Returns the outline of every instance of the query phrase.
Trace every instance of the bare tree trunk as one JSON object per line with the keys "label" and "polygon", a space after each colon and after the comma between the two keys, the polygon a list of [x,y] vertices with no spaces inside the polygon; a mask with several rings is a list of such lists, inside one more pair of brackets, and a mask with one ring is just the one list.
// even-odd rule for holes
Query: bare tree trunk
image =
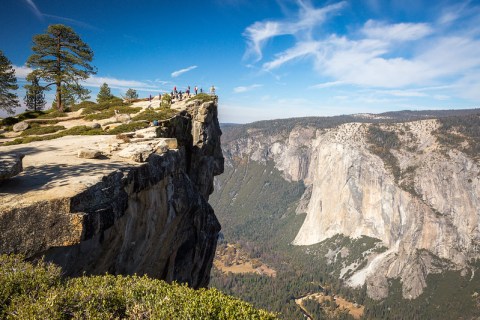
{"label": "bare tree trunk", "polygon": [[[56,85],[57,89],[56,93],[57,105],[57,110],[62,111],[63,111],[63,107],[61,91],[61,82],[57,77]],[[60,43],[60,35],[58,35],[57,50],[57,67],[59,72],[61,71],[60,60],[60,52],[61,48]]]}

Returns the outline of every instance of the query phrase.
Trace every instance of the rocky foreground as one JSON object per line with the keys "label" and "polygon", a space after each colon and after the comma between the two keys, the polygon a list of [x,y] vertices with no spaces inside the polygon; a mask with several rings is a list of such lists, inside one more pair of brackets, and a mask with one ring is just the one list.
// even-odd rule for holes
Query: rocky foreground
{"label": "rocky foreground", "polygon": [[157,126],[119,135],[67,136],[52,140],[0,147],[1,156],[23,157],[23,172],[0,182],[0,253],[23,253],[29,260],[41,257],[60,265],[66,275],[95,274],[144,274],[169,281],[175,280],[188,283],[194,287],[207,286],[220,226],[207,200],[213,189],[213,176],[223,173],[223,158],[220,146],[220,130],[217,117],[217,105],[215,101],[194,100],[176,104],[177,115],[162,122]]}

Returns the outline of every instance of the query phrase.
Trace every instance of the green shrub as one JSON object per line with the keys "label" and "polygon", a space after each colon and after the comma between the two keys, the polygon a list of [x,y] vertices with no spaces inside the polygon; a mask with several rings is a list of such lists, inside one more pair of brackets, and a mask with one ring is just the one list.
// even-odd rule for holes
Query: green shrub
{"label": "green shrub", "polygon": [[275,315],[263,310],[257,310],[247,303],[225,295],[215,289],[207,289],[193,290],[185,285],[171,284],[144,276],[115,276],[111,275],[82,277],[65,280],[60,280],[60,269],[41,261],[36,265],[24,262],[21,256],[5,256],[0,256],[0,282],[2,290],[0,290],[0,317],[5,318],[28,319],[165,319],[276,319]]}
{"label": "green shrub", "polygon": [[37,118],[42,119],[49,119],[53,118],[66,117],[68,114],[65,112],[59,111],[55,109],[50,109],[43,114],[37,117]]}
{"label": "green shrub", "polygon": [[94,129],[87,126],[78,126],[59,132],[55,134],[40,136],[29,136],[22,138],[18,138],[12,141],[7,142],[3,145],[14,145],[28,143],[38,141],[43,141],[55,139],[65,136],[70,135],[99,135],[106,134],[102,129],[98,128],[99,129]]}
{"label": "green shrub", "polygon": [[81,103],[75,104],[70,107],[71,111],[78,111],[79,109],[96,106],[98,104],[92,101],[82,101]]}
{"label": "green shrub", "polygon": [[149,124],[143,121],[138,121],[140,122],[132,122],[127,124],[123,124],[116,127],[108,131],[108,134],[112,135],[121,133],[130,132],[148,127],[150,125]]}
{"label": "green shrub", "polygon": [[89,114],[83,118],[86,120],[96,120],[107,119],[113,117],[115,114],[115,110],[120,114],[133,114],[138,112],[143,108],[139,107],[132,107],[128,105],[124,105],[120,106],[114,106],[104,110],[97,113]]}
{"label": "green shrub", "polygon": [[33,300],[42,295],[51,288],[60,285],[60,277],[61,269],[51,264],[47,264],[42,261],[38,262],[35,266],[29,263],[24,262],[24,257],[20,255],[0,255],[0,318],[5,318],[5,311],[12,302],[24,296],[28,296]]}
{"label": "green shrub", "polygon": [[32,123],[32,127],[26,130],[21,133],[21,136],[36,135],[40,135],[54,133],[61,130],[63,130],[66,128],[63,126],[46,126],[42,127],[38,125],[35,126],[34,127]]}
{"label": "green shrub", "polygon": [[20,120],[14,117],[9,117],[5,118],[0,121],[0,125],[5,126],[11,126],[19,122],[20,122]]}
{"label": "green shrub", "polygon": [[9,126],[11,126],[19,122],[23,121],[27,119],[33,119],[46,114],[46,112],[42,111],[27,111],[25,112],[20,114],[14,117],[8,117],[1,120],[0,121],[0,125]]}
{"label": "green shrub", "polygon": [[193,96],[186,101],[201,100],[203,102],[215,101],[215,96],[210,95],[206,93],[200,93],[195,96]]}
{"label": "green shrub", "polygon": [[141,120],[146,120],[150,122],[154,121],[155,120],[164,120],[168,119],[172,117],[177,113],[175,110],[169,109],[165,109],[161,108],[161,109],[154,110],[150,110],[148,109],[134,117],[132,120],[136,121]]}

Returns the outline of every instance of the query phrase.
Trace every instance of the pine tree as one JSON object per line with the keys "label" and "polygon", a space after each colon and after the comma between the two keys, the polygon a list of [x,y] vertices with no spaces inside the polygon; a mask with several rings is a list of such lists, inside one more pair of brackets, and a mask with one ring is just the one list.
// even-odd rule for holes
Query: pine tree
{"label": "pine tree", "polygon": [[9,91],[18,89],[17,80],[15,76],[15,72],[9,59],[5,56],[0,49],[0,108],[6,111],[11,114],[15,113],[13,112],[14,108],[18,107],[19,103],[17,94]]}
{"label": "pine tree", "polygon": [[114,97],[111,93],[111,91],[107,83],[103,83],[103,84],[100,88],[100,90],[97,96],[97,102],[100,103],[105,102],[113,98]]}
{"label": "pine tree", "polygon": [[137,94],[136,90],[129,88],[126,93],[125,97],[127,100],[131,100],[136,99],[138,98],[138,94]]}
{"label": "pine tree", "polygon": [[37,35],[33,37],[34,44],[32,48],[34,53],[27,59],[27,66],[35,69],[32,73],[39,78],[47,82],[47,86],[56,85],[56,108],[62,112],[64,104],[62,97],[62,88],[72,94],[74,97],[82,99],[87,95],[89,91],[83,88],[79,82],[86,79],[91,75],[96,73],[96,69],[89,64],[93,58],[93,52],[87,44],[82,41],[72,28],[60,24],[58,25],[50,25],[45,34]]}
{"label": "pine tree", "polygon": [[[74,94],[69,90],[67,89],[65,85],[62,85],[61,88],[62,105],[67,106],[67,107],[72,105],[76,103],[76,98]],[[57,105],[57,99],[56,97],[52,103],[52,108],[55,108]],[[89,96],[88,96],[84,99],[81,100],[85,100],[89,98]]]}
{"label": "pine tree", "polygon": [[24,87],[27,91],[24,100],[25,104],[28,109],[36,111],[42,110],[45,106],[46,102],[44,92],[45,89],[39,85],[39,78],[33,75],[26,78],[31,84],[24,85]]}

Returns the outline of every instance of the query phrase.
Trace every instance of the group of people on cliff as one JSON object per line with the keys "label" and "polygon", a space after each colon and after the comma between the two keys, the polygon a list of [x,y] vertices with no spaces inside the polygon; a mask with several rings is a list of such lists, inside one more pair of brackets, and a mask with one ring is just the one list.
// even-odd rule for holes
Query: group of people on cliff
{"label": "group of people on cliff", "polygon": [[[191,91],[190,86],[187,86],[185,92],[180,91],[182,90],[177,90],[177,86],[174,86],[172,91],[170,93],[171,98],[176,100],[181,101],[185,98],[190,98],[191,96]],[[203,93],[203,88],[198,89],[196,85],[194,88],[194,93],[195,97],[198,93]],[[210,88],[210,95],[211,95],[215,96],[216,90],[213,84]],[[159,100],[163,99],[162,98],[162,94],[160,92],[158,96]],[[153,100],[152,99],[152,95],[149,96],[149,101]]]}

